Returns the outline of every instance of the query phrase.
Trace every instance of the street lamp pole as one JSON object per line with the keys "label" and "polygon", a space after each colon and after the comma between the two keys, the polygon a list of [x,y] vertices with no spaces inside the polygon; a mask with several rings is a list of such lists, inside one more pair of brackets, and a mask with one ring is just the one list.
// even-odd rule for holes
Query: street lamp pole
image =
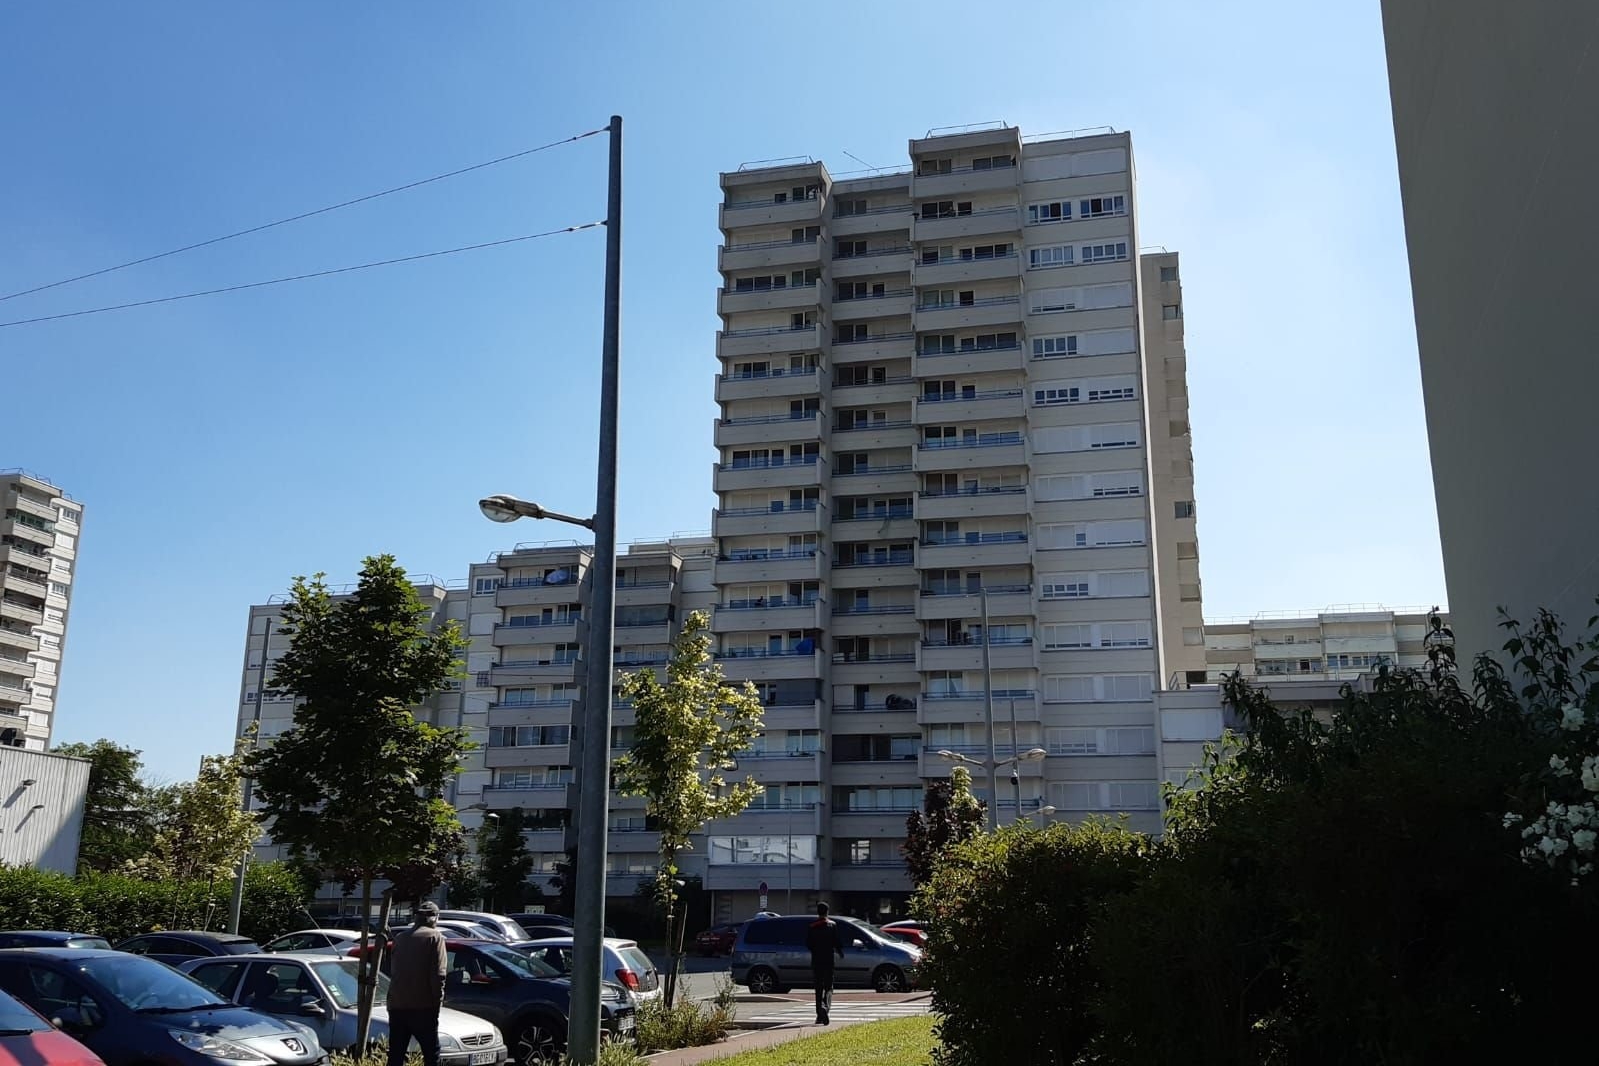
{"label": "street lamp pole", "polygon": [[[1011,729],[1012,749],[1011,755],[1016,758],[1020,753],[1018,727],[1015,709],[1015,697],[1008,697],[1009,724]],[[1011,767],[1011,779],[1013,786],[1015,802],[1015,815],[1013,821],[1020,821],[1022,816],[1021,807],[1021,786],[1019,774],[1019,761],[1014,761]]]}
{"label": "street lamp pole", "polygon": [[984,678],[984,707],[988,746],[989,796],[990,829],[998,829],[998,760],[995,742],[994,715],[988,592],[985,586],[980,591],[982,634],[982,666]]}

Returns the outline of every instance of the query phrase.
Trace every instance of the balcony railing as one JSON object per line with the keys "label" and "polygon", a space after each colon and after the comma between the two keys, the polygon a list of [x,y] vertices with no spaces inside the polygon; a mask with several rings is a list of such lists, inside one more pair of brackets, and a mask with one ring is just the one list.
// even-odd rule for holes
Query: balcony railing
{"label": "balcony railing", "polygon": [[492,789],[504,791],[553,791],[566,789],[571,782],[537,783],[508,783],[492,782],[487,786]]}
{"label": "balcony railing", "polygon": [[920,261],[920,265],[926,266],[960,262],[976,262],[1019,258],[1016,251],[993,255],[958,254],[933,258],[924,257]]}
{"label": "balcony railing", "polygon": [[930,534],[923,537],[919,543],[928,546],[961,545],[974,545],[1004,543],[1025,543],[1028,539],[1026,532],[1015,531],[1009,532],[982,533],[978,532],[935,534]]}
{"label": "balcony railing", "polygon": [[787,504],[781,501],[775,501],[771,504],[763,507],[746,507],[721,509],[717,512],[720,517],[776,515],[799,513],[813,513],[820,510],[826,510],[815,500],[803,505]]}
{"label": "balcony railing", "polygon": [[[783,247],[817,244],[819,236],[812,236],[802,240],[782,240],[737,244],[728,244],[723,247],[729,252],[762,250]],[[775,206],[770,203],[764,206]]]}
{"label": "balcony railing", "polygon": [[815,603],[826,602],[817,597],[807,598],[795,597],[771,596],[752,599],[732,600],[727,603],[715,605],[715,610],[723,610],[734,611],[805,607]]}
{"label": "balcony railing", "polygon": [[841,558],[834,561],[833,567],[838,569],[868,567],[897,566],[910,566],[914,564],[914,552],[890,552],[886,553],[849,558]]}
{"label": "balcony railing", "polygon": [[567,616],[547,619],[541,618],[526,620],[516,620],[494,624],[496,629],[512,629],[569,626],[581,621],[581,615],[574,614]]}
{"label": "balcony railing", "polygon": [[[989,749],[987,743],[954,744],[928,743],[922,750],[925,755],[936,755],[942,751],[971,756],[987,756]],[[996,743],[994,747],[997,758],[1008,758],[1040,746],[1035,744]]]}
{"label": "balcony railing", "polygon": [[842,423],[835,425],[834,432],[842,433],[855,432],[867,432],[880,430],[911,427],[915,423],[910,419],[897,419],[893,420],[885,420]]}
{"label": "balcony railing", "polygon": [[[926,597],[949,596],[971,596],[980,595],[983,589],[963,587],[937,587],[920,589],[920,594]],[[1019,594],[1029,594],[1032,587],[1028,584],[1011,584],[1009,585],[993,585],[985,586],[987,592],[992,595]]]}
{"label": "balcony railing", "polygon": [[839,296],[835,302],[837,304],[844,304],[856,302],[909,296],[913,294],[913,289],[896,289],[862,295]]}
{"label": "balcony railing", "polygon": [[785,751],[749,751],[737,753],[734,758],[739,761],[748,760],[758,761],[805,758],[822,754],[821,748],[807,750],[797,749]]}
{"label": "balcony railing", "polygon": [[815,810],[821,805],[815,802],[770,800],[762,801],[771,793],[764,793],[753,801],[749,807],[745,808],[745,813],[769,811],[808,811]]}
{"label": "balcony railing", "polygon": [[845,213],[840,213],[835,209],[833,218],[845,218],[886,214],[893,213],[910,213],[913,205],[907,202],[903,204],[891,205],[869,208],[863,211],[852,211]]}
{"label": "balcony railing", "polygon": [[963,347],[956,349],[921,350],[916,353],[920,358],[934,358],[943,356],[970,355],[991,352],[1017,351],[1022,347],[1019,343],[1013,344],[986,346],[982,347]]}
{"label": "balcony railing", "polygon": [[914,605],[857,606],[847,603],[834,605],[832,613],[835,617],[842,616],[871,615],[900,615],[914,613]]}
{"label": "balcony railing", "polygon": [[489,703],[489,709],[514,709],[547,708],[569,706],[577,702],[575,698],[567,698],[565,699],[522,700],[511,701],[493,702]]}
{"label": "balcony railing", "polygon": [[724,426],[734,426],[776,424],[790,422],[805,422],[814,420],[817,412],[813,411],[808,411],[798,414],[782,414],[762,416],[750,416],[738,418],[722,418],[719,423]]}
{"label": "balcony railing", "polygon": [[733,330],[724,330],[721,335],[725,338],[738,338],[779,335],[789,333],[802,333],[814,330],[814,323],[807,323],[797,326],[782,326],[759,328],[752,328]]}
{"label": "balcony railing", "polygon": [[889,859],[861,861],[854,861],[843,859],[834,859],[834,868],[863,869],[906,869],[906,864],[904,860],[893,860]]}
{"label": "balcony railing", "polygon": [[963,488],[951,490],[922,490],[917,494],[922,498],[959,497],[970,497],[992,495],[1011,495],[1024,494],[1027,489],[1023,486],[984,487],[980,486],[971,488]]}
{"label": "balcony railing", "polygon": [[[925,638],[922,642],[923,648],[980,647],[985,642],[980,639],[971,639]],[[996,637],[991,639],[987,642],[991,647],[1008,646],[1028,646],[1033,643],[1033,639],[1030,635],[1020,637]]]}
{"label": "balcony railing", "polygon": [[832,342],[836,346],[845,346],[855,344],[871,344],[891,341],[908,340],[914,338],[914,333],[910,331],[883,333],[857,337],[835,337]]}
{"label": "balcony railing", "polygon": [[834,388],[851,388],[862,387],[879,388],[889,385],[906,384],[915,381],[914,376],[908,375],[893,375],[874,380],[857,382],[853,381],[836,380],[832,383]]}
{"label": "balcony railing", "polygon": [[758,549],[747,552],[736,551],[718,556],[718,561],[730,563],[757,562],[776,560],[814,558],[819,553],[817,548],[777,550],[768,551]]}
{"label": "balcony railing", "polygon": [[770,198],[758,200],[736,201],[724,202],[723,206],[724,210],[736,210],[762,208],[781,207],[799,203],[813,203],[817,200],[813,195],[801,198],[778,200]]}
{"label": "balcony railing", "polygon": [[866,476],[893,473],[908,472],[913,469],[911,464],[892,464],[887,465],[863,467],[859,466],[846,470],[838,467],[833,470],[833,475],[837,477],[860,476]]}
{"label": "balcony railing", "polygon": [[[772,378],[814,375],[819,373],[819,367],[788,368],[784,366],[760,370],[750,370],[734,373],[717,375],[718,381],[738,381],[761,380]],[[780,328],[776,332],[791,332],[786,328]]]}
{"label": "balcony railing", "polygon": [[865,511],[850,513],[840,513],[837,517],[837,521],[879,521],[895,519],[905,519],[914,517],[914,508],[908,507],[892,507],[879,510]]}
{"label": "balcony railing", "polygon": [[755,647],[725,649],[715,653],[714,658],[718,660],[779,658],[784,657],[810,657],[816,654],[815,649],[798,650],[792,649],[774,649]]}
{"label": "balcony railing", "polygon": [[492,664],[493,668],[516,668],[562,666],[572,666],[578,664],[581,660],[576,656],[569,657],[553,658],[549,660],[532,659],[503,661],[499,663]]}
{"label": "balcony railing", "polygon": [[1019,303],[1019,296],[1011,295],[1007,296],[988,297],[962,302],[939,302],[918,304],[916,311],[922,311],[956,310],[966,308],[978,307],[999,306]]}
{"label": "balcony railing", "polygon": [[882,256],[908,254],[911,250],[910,244],[871,249],[863,252],[856,252],[842,253],[835,251],[832,259],[839,260],[866,258]]}
{"label": "balcony railing", "polygon": [[1024,390],[1016,388],[1014,389],[992,389],[959,394],[947,393],[925,394],[918,398],[921,403],[957,402],[996,399],[1017,398],[1024,395]]}
{"label": "balcony railing", "polygon": [[669,588],[674,583],[670,580],[640,580],[626,581],[618,580],[615,585],[615,589],[642,589]]}
{"label": "balcony railing", "polygon": [[671,658],[667,653],[655,654],[628,654],[624,653],[613,656],[613,665],[620,667],[639,667],[667,665]]}
{"label": "balcony railing", "polygon": [[1024,436],[1019,432],[999,433],[984,434],[968,437],[924,440],[917,446],[923,450],[933,450],[967,448],[998,447],[1021,444]]}
{"label": "balcony railing", "polygon": [[655,627],[672,624],[673,619],[663,616],[658,618],[638,619],[631,619],[627,620],[617,619],[614,623],[614,628],[620,629],[627,628],[638,628]]}
{"label": "balcony railing", "polygon": [[790,466],[807,466],[814,465],[820,460],[818,455],[810,455],[797,458],[779,457],[746,459],[720,464],[719,469],[725,471],[780,468]]}
{"label": "balcony railing", "polygon": [[[935,702],[979,700],[984,698],[984,692],[980,690],[963,690],[951,692],[926,692],[921,696],[924,701]],[[1014,699],[1019,700],[1036,698],[1035,690],[1019,689],[993,690],[993,699],[1004,700]]]}
{"label": "balcony railing", "polygon": [[954,173],[984,172],[992,170],[1012,170],[1015,166],[1014,160],[1007,162],[995,163],[991,162],[982,166],[965,165],[951,168],[947,170],[939,170],[925,173],[919,172],[915,175],[919,178],[933,178]]}
{"label": "balcony railing", "polygon": [[860,806],[843,807],[835,809],[834,815],[871,815],[894,814],[907,814],[921,809],[919,804],[915,805],[900,805]]}
{"label": "balcony railing", "polygon": [[834,664],[855,663],[903,663],[914,662],[916,658],[914,652],[897,653],[846,652],[840,652],[832,654],[832,660]]}
{"label": "balcony railing", "polygon": [[575,585],[579,583],[578,575],[574,572],[559,578],[540,577],[508,579],[500,583],[499,588],[506,589],[511,589],[537,587],[555,587]]}

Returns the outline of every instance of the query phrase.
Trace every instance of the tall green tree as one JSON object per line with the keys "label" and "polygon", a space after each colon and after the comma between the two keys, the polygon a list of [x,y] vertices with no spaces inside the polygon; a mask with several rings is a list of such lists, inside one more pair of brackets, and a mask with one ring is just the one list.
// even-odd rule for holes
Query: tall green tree
{"label": "tall green tree", "polygon": [[[469,744],[464,731],[440,728],[417,720],[412,708],[439,692],[461,669],[457,656],[466,642],[453,622],[430,628],[429,611],[392,555],[367,557],[352,595],[335,599],[320,575],[296,578],[281,617],[291,646],[276,665],[270,685],[294,695],[296,703],[292,727],[246,759],[275,841],[287,845],[294,857],[331,872],[349,887],[359,886],[363,915],[371,914],[374,881],[391,879],[394,893],[415,897],[448,877],[452,855],[459,849],[460,824],[444,793]],[[380,953],[365,951],[363,929],[357,1043],[366,1041]]]}
{"label": "tall green tree", "polygon": [[634,744],[615,764],[617,787],[625,795],[646,797],[646,814],[654,820],[659,837],[658,894],[668,905],[668,927],[674,958],[666,988],[666,1003],[671,1006],[682,939],[671,933],[678,857],[710,820],[732,817],[745,809],[762,790],[752,779],[730,785],[723,777],[724,770],[761,735],[764,707],[753,684],[730,684],[712,657],[708,618],[702,611],[689,614],[674,644],[664,684],[651,669],[623,675],[618,692],[635,707],[636,722]]}
{"label": "tall green tree", "polygon": [[233,876],[259,833],[258,816],[242,808],[244,746],[254,738],[242,738],[232,755],[204,756],[196,780],[166,787],[152,807],[157,808],[155,835],[147,853],[127,863],[126,872],[146,879],[213,882]]}
{"label": "tall green tree", "polygon": [[531,892],[538,892],[542,898],[542,890],[528,882],[536,861],[527,847],[524,834],[527,819],[522,807],[503,812],[497,820],[486,819],[480,834],[479,852],[483,897],[487,908],[492,911],[513,912],[522,910]]}
{"label": "tall green tree", "polygon": [[905,842],[902,849],[913,884],[919,888],[930,881],[940,860],[957,845],[977,835],[982,829],[986,808],[971,792],[971,775],[965,766],[955,766],[949,780],[928,783],[924,791],[923,810],[912,812],[907,821]]}
{"label": "tall green tree", "polygon": [[57,754],[86,759],[90,764],[78,866],[80,872],[108,873],[120,870],[143,855],[149,847],[154,835],[149,804],[151,791],[142,780],[141,752],[101,738],[91,743],[76,742],[57,745],[53,750]]}

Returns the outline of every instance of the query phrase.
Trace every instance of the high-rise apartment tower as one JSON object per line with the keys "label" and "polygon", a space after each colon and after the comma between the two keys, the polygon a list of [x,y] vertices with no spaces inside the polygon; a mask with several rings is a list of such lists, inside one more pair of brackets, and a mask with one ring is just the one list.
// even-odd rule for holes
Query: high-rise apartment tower
{"label": "high-rise apartment tower", "polygon": [[40,751],[48,749],[52,733],[82,517],[82,506],[45,478],[17,469],[0,470],[0,629],[0,744]]}

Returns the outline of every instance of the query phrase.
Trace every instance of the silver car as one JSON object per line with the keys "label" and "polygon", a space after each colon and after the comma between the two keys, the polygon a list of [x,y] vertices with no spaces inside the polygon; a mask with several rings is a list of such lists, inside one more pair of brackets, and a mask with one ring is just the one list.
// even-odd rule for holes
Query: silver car
{"label": "silver car", "polygon": [[359,947],[360,932],[341,929],[307,929],[283,935],[262,946],[261,951],[271,953],[285,953],[316,954],[341,957],[347,956],[352,948]]}
{"label": "silver car", "polygon": [[473,923],[487,927],[495,932],[508,943],[528,940],[529,936],[519,923],[503,915],[485,912],[458,910],[442,910],[439,915],[440,919]]}
{"label": "silver car", "polygon": [[[278,953],[194,959],[180,968],[219,995],[257,1011],[290,1019],[314,1029],[324,1049],[346,1050],[355,1044],[357,1020],[357,960],[312,953]],[[496,1066],[507,1061],[508,1049],[498,1029],[485,1020],[444,1007],[439,1015],[440,1062],[452,1066]],[[370,1033],[372,1039],[387,1039],[388,1020],[385,1006],[388,978],[379,973]]]}
{"label": "silver car", "polygon": [[[735,942],[731,962],[732,980],[756,993],[784,992],[793,987],[811,987],[812,975],[805,934],[815,919],[814,915],[755,918],[743,925]],[[871,988],[881,992],[902,992],[914,987],[921,960],[921,951],[914,946],[885,938],[866,923],[844,918],[835,918],[844,947],[844,957],[835,961],[835,988]]]}

